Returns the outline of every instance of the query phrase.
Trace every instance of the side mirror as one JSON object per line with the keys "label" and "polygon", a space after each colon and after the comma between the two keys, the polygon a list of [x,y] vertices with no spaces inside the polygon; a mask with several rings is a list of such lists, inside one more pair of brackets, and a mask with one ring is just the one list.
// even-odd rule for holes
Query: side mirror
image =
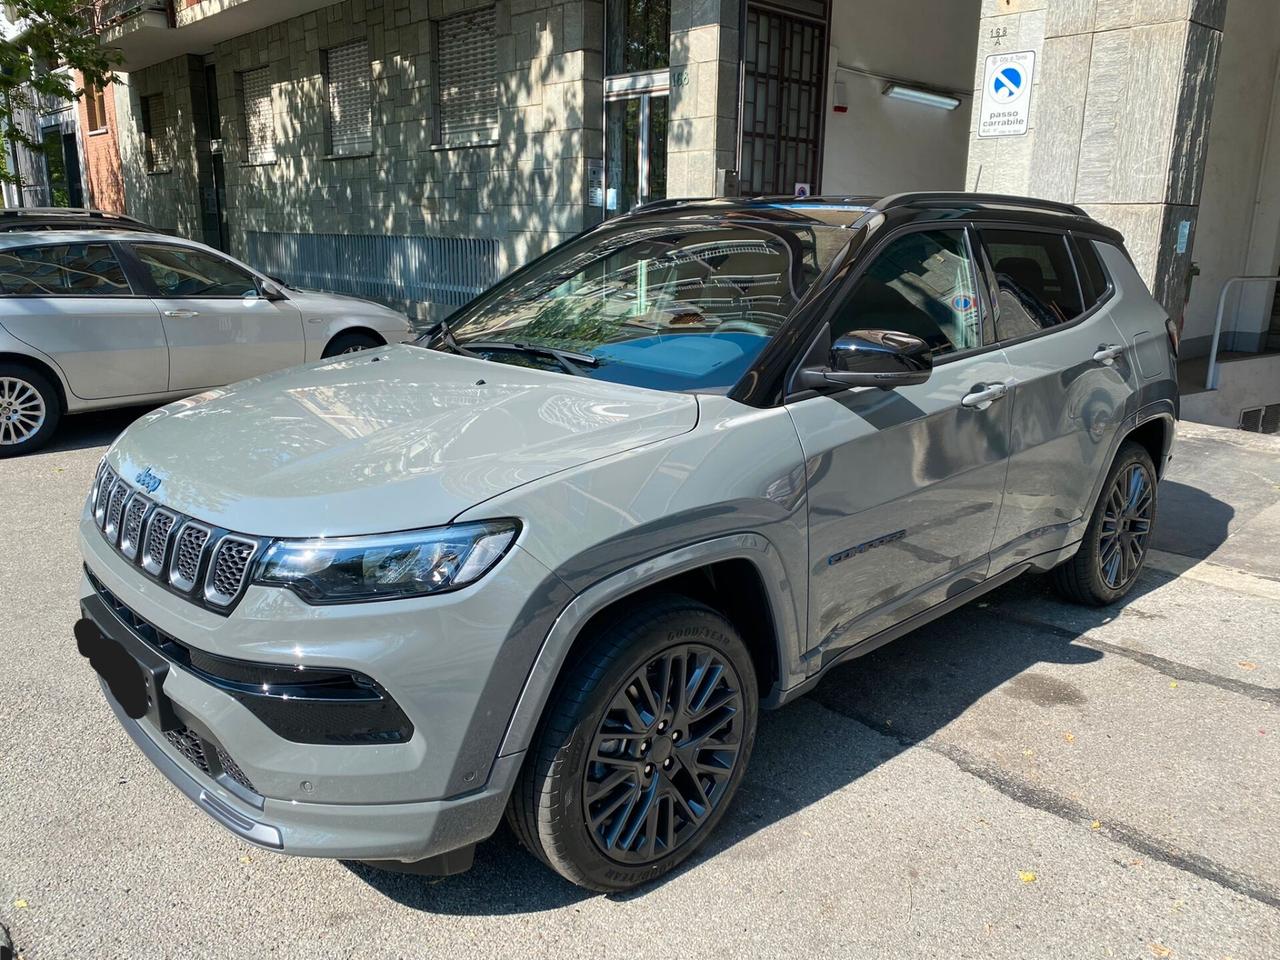
{"label": "side mirror", "polygon": [[831,347],[827,367],[807,367],[799,371],[799,386],[810,389],[828,389],[833,386],[875,386],[887,388],[923,383],[928,380],[933,369],[931,348],[920,338],[900,332],[883,330],[861,330],[840,337]]}
{"label": "side mirror", "polygon": [[278,301],[287,299],[285,292],[277,282],[269,279],[260,281],[259,286],[262,297],[269,301]]}

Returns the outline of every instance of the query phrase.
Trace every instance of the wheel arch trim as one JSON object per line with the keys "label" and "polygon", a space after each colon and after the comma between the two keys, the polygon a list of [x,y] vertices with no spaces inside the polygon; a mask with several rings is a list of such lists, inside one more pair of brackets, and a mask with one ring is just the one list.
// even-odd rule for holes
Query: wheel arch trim
{"label": "wheel arch trim", "polygon": [[772,613],[778,670],[777,688],[785,688],[804,679],[800,667],[801,625],[797,622],[791,605],[783,602],[780,593],[787,579],[779,552],[767,538],[757,533],[738,533],[687,545],[620,570],[576,595],[558,615],[539,650],[518,699],[497,756],[502,757],[527,750],[571,648],[593,616],[620,600],[675,576],[727,560],[746,560],[755,566],[765,590],[765,599]]}

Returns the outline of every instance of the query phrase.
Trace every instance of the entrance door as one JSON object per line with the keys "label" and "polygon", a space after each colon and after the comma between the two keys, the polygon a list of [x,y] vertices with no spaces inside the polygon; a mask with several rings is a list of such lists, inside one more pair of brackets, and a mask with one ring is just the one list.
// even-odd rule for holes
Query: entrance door
{"label": "entrance door", "polygon": [[605,194],[605,216],[626,213],[637,205],[667,197],[668,74],[664,70],[638,76],[606,80],[606,129],[607,151]]}

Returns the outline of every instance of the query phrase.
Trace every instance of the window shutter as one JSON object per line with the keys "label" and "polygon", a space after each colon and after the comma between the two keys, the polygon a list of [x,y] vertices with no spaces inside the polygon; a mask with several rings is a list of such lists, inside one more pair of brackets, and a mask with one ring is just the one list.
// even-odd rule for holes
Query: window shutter
{"label": "window shutter", "polygon": [[329,119],[330,152],[335,155],[345,155],[367,153],[372,151],[371,108],[372,84],[367,42],[362,40],[329,50],[327,54],[327,75]]}
{"label": "window shutter", "polygon": [[143,110],[144,142],[147,167],[150,172],[162,171],[170,169],[170,140],[166,103],[163,93],[142,98]]}
{"label": "window shutter", "polygon": [[275,160],[274,138],[274,117],[271,96],[271,85],[268,67],[242,73],[242,106],[244,117],[246,144],[246,159],[248,163],[267,163]]}
{"label": "window shutter", "polygon": [[437,26],[437,69],[440,141],[444,143],[462,143],[495,138],[497,134],[498,90],[496,67],[496,21],[493,7],[440,20]]}

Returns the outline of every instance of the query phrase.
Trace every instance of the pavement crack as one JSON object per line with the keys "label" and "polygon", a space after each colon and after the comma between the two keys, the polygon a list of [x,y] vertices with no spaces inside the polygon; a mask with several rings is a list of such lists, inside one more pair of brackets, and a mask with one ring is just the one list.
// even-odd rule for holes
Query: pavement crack
{"label": "pavement crack", "polygon": [[[866,727],[906,748],[919,746],[948,760],[962,772],[974,777],[1015,802],[1046,813],[1073,824],[1090,826],[1097,817],[1082,804],[1048,789],[1031,784],[1002,768],[986,762],[953,745],[931,739],[920,739],[896,730],[847,706],[819,702],[820,706]],[[1195,853],[1179,850],[1124,822],[1109,819],[1098,831],[1108,838],[1147,858],[1208,881],[1274,909],[1280,910],[1280,889],[1267,882]]]}
{"label": "pavement crack", "polygon": [[1262,686],[1227,677],[1165,658],[1094,638],[1085,631],[1077,631],[1031,617],[1015,613],[1004,607],[991,606],[984,608],[974,607],[978,612],[1007,621],[1012,621],[1041,630],[1099,651],[1123,657],[1153,669],[1175,680],[1205,684],[1273,706],[1280,706],[1280,689]]}

